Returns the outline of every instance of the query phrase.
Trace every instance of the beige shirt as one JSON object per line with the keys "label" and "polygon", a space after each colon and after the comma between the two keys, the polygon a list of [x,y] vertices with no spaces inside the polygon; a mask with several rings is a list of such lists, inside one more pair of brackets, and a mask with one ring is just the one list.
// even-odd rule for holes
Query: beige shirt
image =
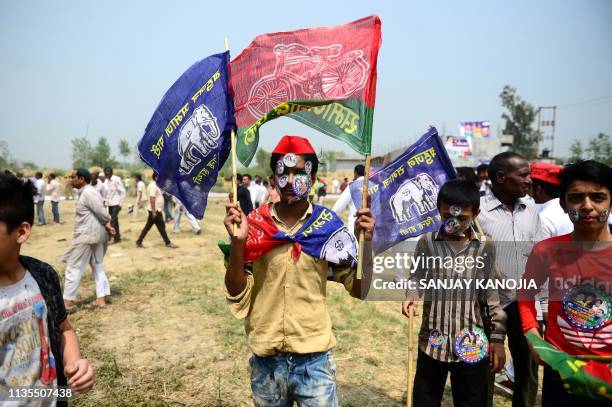
{"label": "beige shirt", "polygon": [[[147,186],[147,196],[150,198],[155,198],[155,208],[156,212],[163,212],[164,201],[162,192],[160,188],[156,184],[154,180]],[[150,212],[151,209],[149,204],[147,208]]]}
{"label": "beige shirt", "polygon": [[[331,320],[326,303],[326,286],[329,267],[327,261],[314,258],[302,251],[296,262],[291,259],[292,244],[288,242],[262,256],[252,264],[252,273],[247,274],[247,284],[244,290],[236,296],[226,295],[230,310],[235,317],[244,319],[248,345],[252,352],[259,356],[269,356],[284,352],[305,353],[326,351],[334,347],[336,343],[332,330]],[[351,293],[355,279],[356,268],[331,268],[335,281],[343,284],[346,290]],[[313,209],[311,204],[303,217],[291,228],[279,219],[274,206],[271,211],[272,217],[278,229],[288,234],[296,233],[312,213]]]}

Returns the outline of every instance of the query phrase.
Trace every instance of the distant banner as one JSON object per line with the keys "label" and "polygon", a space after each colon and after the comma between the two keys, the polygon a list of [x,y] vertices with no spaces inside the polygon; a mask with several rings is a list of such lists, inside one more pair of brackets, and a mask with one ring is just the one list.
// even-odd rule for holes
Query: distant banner
{"label": "distant banner", "polygon": [[[437,229],[440,225],[441,219],[436,206],[438,191],[443,184],[456,176],[454,168],[440,139],[436,129],[432,128],[400,156],[383,168],[369,177],[369,190],[371,197],[371,209],[376,219],[376,223],[372,245],[375,255],[410,237],[414,237]],[[352,198],[357,208],[361,208],[363,180],[358,180],[350,185]]]}
{"label": "distant banner", "polygon": [[490,135],[490,121],[477,121],[475,122],[460,122],[460,138],[488,138]]}
{"label": "distant banner", "polygon": [[453,136],[446,136],[445,147],[450,157],[454,158],[459,157],[467,157],[472,156],[472,147],[470,138]]}

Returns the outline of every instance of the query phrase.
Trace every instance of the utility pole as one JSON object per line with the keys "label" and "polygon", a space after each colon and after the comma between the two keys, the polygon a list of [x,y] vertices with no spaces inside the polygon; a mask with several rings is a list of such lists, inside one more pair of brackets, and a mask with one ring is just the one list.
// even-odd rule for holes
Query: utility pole
{"label": "utility pole", "polygon": [[[537,119],[538,123],[537,132],[537,139],[538,151],[540,154],[540,142],[545,141],[548,137],[549,143],[549,150],[550,158],[554,158],[554,142],[556,126],[556,106],[541,106],[537,108]],[[552,120],[542,120],[543,111],[548,112],[552,112]],[[542,127],[550,127],[551,129],[550,135],[542,137]],[[546,116],[550,118],[550,113]]]}

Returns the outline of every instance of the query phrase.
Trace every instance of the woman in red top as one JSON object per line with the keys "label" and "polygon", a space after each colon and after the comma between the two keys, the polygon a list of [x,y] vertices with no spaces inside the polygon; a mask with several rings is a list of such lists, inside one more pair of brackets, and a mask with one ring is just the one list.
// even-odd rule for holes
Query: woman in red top
{"label": "woman in red top", "polygon": [[[549,309],[545,335],[547,340],[557,348],[571,355],[589,355],[612,356],[612,236],[608,228],[608,219],[611,207],[612,169],[607,165],[593,161],[583,161],[566,167],[560,176],[560,194],[562,206],[574,224],[574,233],[545,240],[535,245],[527,263],[523,278],[528,281],[533,279],[539,288],[547,279],[549,283]],[[545,366],[542,395],[542,406],[599,406],[598,402],[569,394],[565,389],[558,373]],[[519,306],[524,332],[532,332],[540,337],[537,319],[534,297],[538,290],[526,290],[520,293]],[[543,364],[532,347],[533,358],[539,363]]]}

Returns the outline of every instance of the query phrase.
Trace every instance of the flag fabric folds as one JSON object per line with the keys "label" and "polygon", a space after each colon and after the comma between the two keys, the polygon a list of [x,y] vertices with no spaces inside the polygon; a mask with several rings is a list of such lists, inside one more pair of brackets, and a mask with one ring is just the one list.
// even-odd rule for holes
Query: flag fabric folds
{"label": "flag fabric folds", "polygon": [[257,150],[260,127],[269,120],[286,115],[346,143],[359,153],[368,155],[371,151],[371,140],[373,111],[375,102],[377,57],[381,42],[381,20],[376,16],[370,16],[350,23],[334,27],[314,28],[260,35],[239,55],[231,63],[231,87],[234,93],[235,109],[237,125],[237,157],[247,167]]}
{"label": "flag fabric folds", "polygon": [[572,394],[583,397],[612,402],[612,366],[603,362],[579,360],[556,348],[546,341],[538,337],[529,331],[525,334],[542,360],[554,370],[558,372],[562,380],[567,391]]}
{"label": "flag fabric folds", "polygon": [[[357,246],[354,237],[349,233],[342,220],[331,209],[318,205],[313,205],[313,212],[303,226],[292,235],[288,235],[278,229],[273,221],[270,210],[271,204],[267,204],[250,213],[248,217],[249,228],[244,257],[245,263],[252,262],[277,247],[289,243],[293,243],[292,257],[295,261],[302,251],[317,259],[321,259],[340,266],[355,267],[357,263]],[[229,245],[219,241],[219,246],[226,257],[229,255]]]}
{"label": "flag fabric folds", "polygon": [[218,172],[227,159],[231,147],[230,132],[235,126],[233,103],[228,84],[229,51],[210,56],[192,65],[171,87],[163,97],[148,124],[144,134],[138,143],[140,158],[158,174],[157,184],[163,190],[178,198],[188,211],[199,219],[203,217],[207,202],[207,195],[216,182]]}
{"label": "flag fabric folds", "polygon": [[[436,129],[432,127],[417,142],[412,145],[401,155],[387,165],[370,176],[368,188],[371,196],[371,210],[376,219],[376,223],[372,243],[375,255],[410,237],[437,230],[441,223],[440,216],[437,209],[437,195],[440,188],[447,180],[455,178],[455,171]],[[359,180],[350,185],[351,196],[356,207],[361,208],[363,180]]]}

